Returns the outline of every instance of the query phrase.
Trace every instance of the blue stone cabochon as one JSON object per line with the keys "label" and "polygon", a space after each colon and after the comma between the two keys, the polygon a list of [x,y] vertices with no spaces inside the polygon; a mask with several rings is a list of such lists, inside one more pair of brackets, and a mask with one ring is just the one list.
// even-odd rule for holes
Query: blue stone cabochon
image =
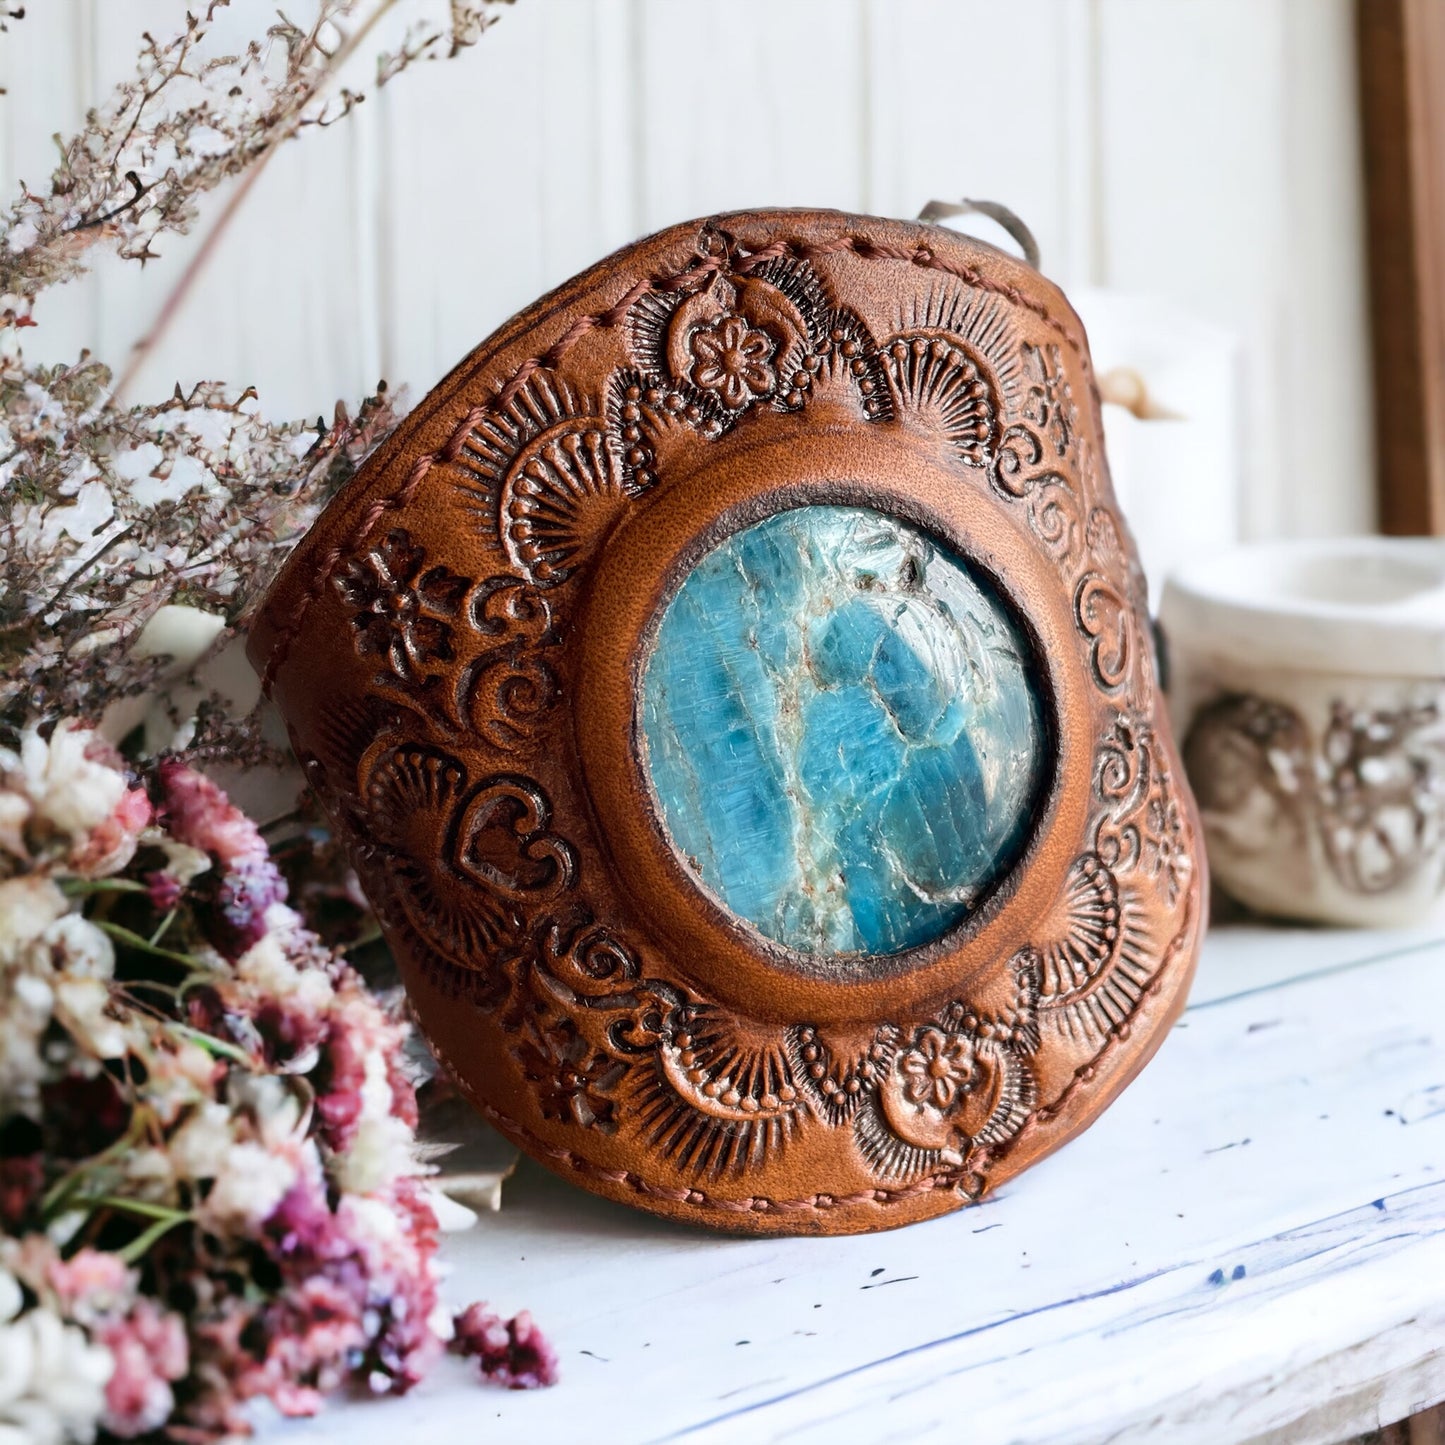
{"label": "blue stone cabochon", "polygon": [[1033,650],[989,580],[913,523],[862,506],[812,505],[776,513],[729,536],[698,561],[663,608],[642,671],[639,699],[644,768],[663,829],[691,875],[723,907],[777,944],[810,955],[891,955],[932,942],[967,919],[1022,855],[1047,776],[1047,721]]}

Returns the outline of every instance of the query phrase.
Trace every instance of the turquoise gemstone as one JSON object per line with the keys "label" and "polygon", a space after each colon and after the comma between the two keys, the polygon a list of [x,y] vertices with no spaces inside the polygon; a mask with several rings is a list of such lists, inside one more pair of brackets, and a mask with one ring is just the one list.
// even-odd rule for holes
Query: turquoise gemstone
{"label": "turquoise gemstone", "polygon": [[963,920],[1022,852],[1045,769],[1045,727],[1031,649],[989,584],[966,563],[915,526],[864,507],[808,506],[774,515],[731,536],[700,560],[664,609],[644,671],[640,698],[646,765],[658,810],[671,842],[708,893],[771,940],[810,955],[891,954],[932,941]]}

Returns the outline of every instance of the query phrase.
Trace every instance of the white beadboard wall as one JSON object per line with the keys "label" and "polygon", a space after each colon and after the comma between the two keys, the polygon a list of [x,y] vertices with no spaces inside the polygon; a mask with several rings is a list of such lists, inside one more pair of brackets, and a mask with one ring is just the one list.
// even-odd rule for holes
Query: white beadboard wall
{"label": "white beadboard wall", "polygon": [[[267,169],[163,345],[144,365],[137,396],[207,377],[256,386],[273,414],[317,414],[384,377],[421,393],[519,306],[633,237],[682,218],[748,205],[812,204],[909,217],[931,196],[998,198],[1026,217],[1041,243],[1045,270],[1062,284],[1156,296],[1238,336],[1242,347],[1239,512],[1246,535],[1324,534],[1371,528],[1373,515],[1361,185],[1350,0],[518,0],[471,54],[403,76],[342,124],[287,147]],[[27,17],[0,39],[0,182],[40,181],[53,164],[51,134],[73,127],[103,87],[128,72],[140,31],[175,27],[183,0],[29,0]],[[197,239],[165,241],[163,262],[144,268],[107,261],[89,278],[42,300],[27,351],[56,359],[87,345],[117,365],[143,331]],[[237,34],[261,32],[275,14],[273,0],[234,0],[226,24]]]}

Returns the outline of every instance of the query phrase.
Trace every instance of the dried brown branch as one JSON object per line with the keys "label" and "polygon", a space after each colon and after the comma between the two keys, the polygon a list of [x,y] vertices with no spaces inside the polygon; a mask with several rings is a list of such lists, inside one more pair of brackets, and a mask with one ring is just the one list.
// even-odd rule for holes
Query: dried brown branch
{"label": "dried brown branch", "polygon": [[[115,389],[108,368],[86,353],[74,365],[27,365],[0,323],[0,733],[46,716],[98,717],[113,700],[152,689],[159,664],[133,650],[146,623],[168,603],[184,603],[221,616],[229,636],[315,513],[395,425],[401,412],[383,384],[353,413],[339,404],[330,423],[276,423],[265,418],[254,395],[205,381],[156,405],[131,404],[120,397],[144,350]],[[344,77],[386,17],[402,21],[419,0],[317,0],[305,26],[282,16],[239,56],[212,55],[214,17],[230,0],[212,0],[172,39],[145,36],[136,75],[89,115],[83,131],[61,143],[62,160],[46,191],[25,190],[0,223],[0,320],[23,325],[38,294],[81,273],[96,245],[145,262],[160,235],[191,227],[201,195],[230,179],[235,185],[206,243],[180,278],[147,339],[152,344],[179,312],[190,287],[265,164],[284,141],[349,115],[362,96]],[[418,61],[454,55],[479,39],[498,0],[451,0],[447,24],[412,23],[398,49],[377,57],[376,82],[385,83]],[[218,707],[202,705],[202,744],[254,752],[255,733],[225,725]]]}
{"label": "dried brown branch", "polygon": [[[143,263],[156,257],[155,240],[166,232],[185,233],[196,223],[198,198],[233,178],[252,174],[279,146],[310,128],[329,126],[350,113],[365,95],[340,77],[381,20],[416,0],[317,0],[311,22],[300,26],[283,15],[239,55],[212,54],[215,19],[231,0],[209,0],[203,12],[187,15],[184,31],[166,40],[144,35],[135,78],[118,86],[106,103],[89,112],[84,129],[61,145],[61,159],[46,190],[23,189],[0,221],[0,318],[25,319],[40,291],[81,274],[91,247],[101,243]],[[503,0],[450,0],[450,20],[442,25],[415,22],[398,50],[383,53],[377,60],[376,83],[387,82],[416,61],[454,55],[477,41]]]}

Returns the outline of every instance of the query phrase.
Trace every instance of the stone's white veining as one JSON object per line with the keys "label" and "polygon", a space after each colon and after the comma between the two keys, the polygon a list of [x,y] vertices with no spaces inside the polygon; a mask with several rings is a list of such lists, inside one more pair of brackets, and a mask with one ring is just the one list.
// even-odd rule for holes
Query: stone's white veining
{"label": "stone's white veining", "polygon": [[698,563],[666,607],[644,672],[641,707],[648,767],[659,810],[673,842],[707,889],[769,938],[812,954],[891,954],[935,939],[965,917],[1021,851],[1043,769],[1044,727],[1028,646],[1002,604],[966,564],[913,525],[862,507],[815,506],[779,513],[728,538]]}

